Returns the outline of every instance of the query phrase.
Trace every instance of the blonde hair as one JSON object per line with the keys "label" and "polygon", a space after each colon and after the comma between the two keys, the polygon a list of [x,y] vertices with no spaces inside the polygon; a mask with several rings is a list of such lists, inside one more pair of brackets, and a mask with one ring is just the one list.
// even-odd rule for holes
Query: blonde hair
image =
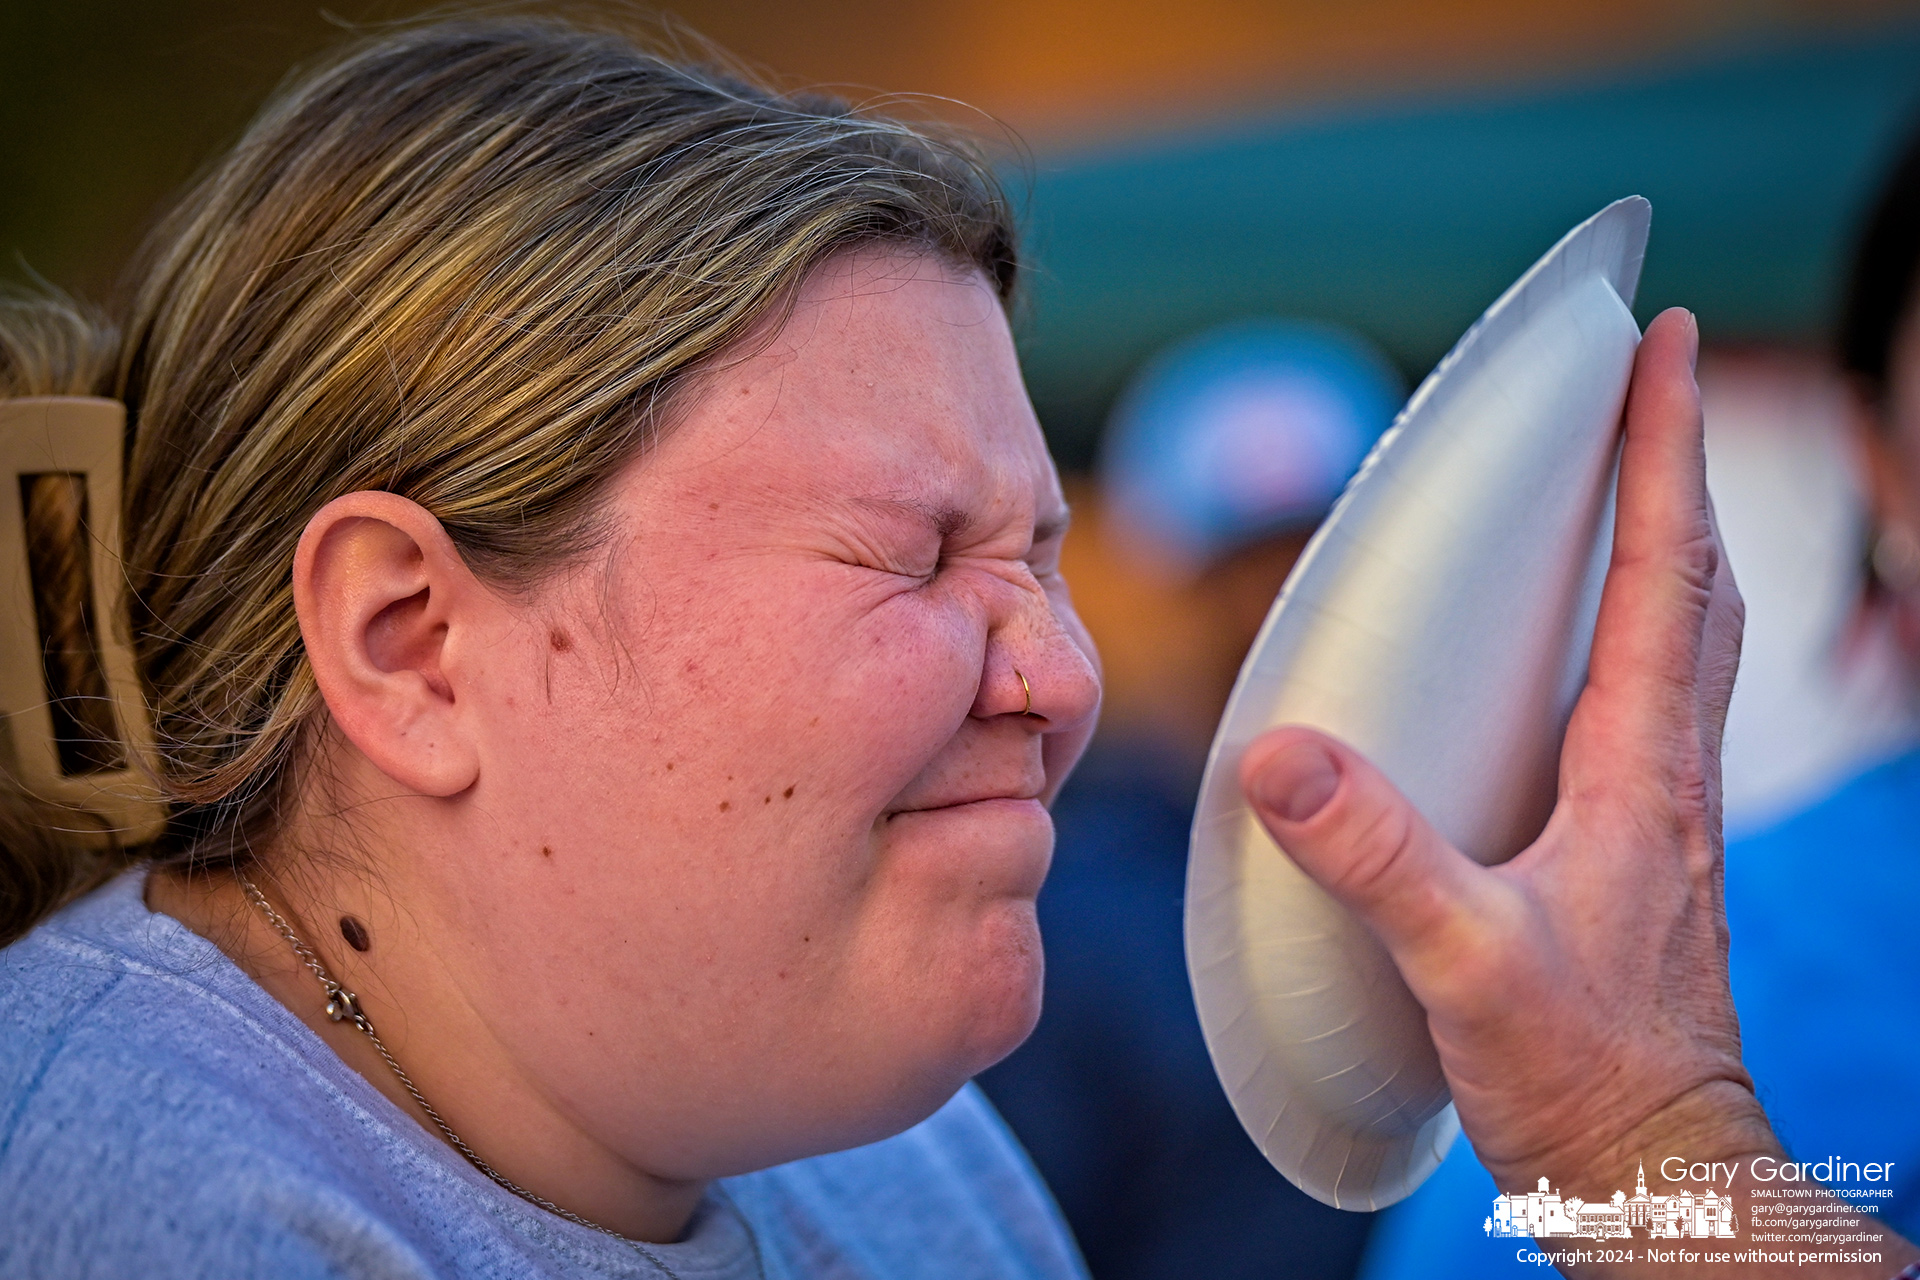
{"label": "blonde hair", "polygon": [[[13,303],[0,317],[0,396],[92,393],[122,398],[130,414],[124,554],[136,659],[158,742],[155,772],[173,814],[156,858],[229,857],[273,830],[307,734],[324,714],[294,618],[289,567],[305,521],[334,496],[364,488],[399,492],[434,513],[475,570],[504,585],[525,584],[594,546],[596,499],[612,476],[669,426],[676,395],[712,360],[738,343],[828,255],[865,243],[914,245],[986,274],[1006,299],[1016,272],[1011,214],[988,166],[970,146],[827,98],[779,94],[722,71],[673,64],[616,35],[531,19],[440,23],[363,43],[283,92],[152,237],[118,337],[66,302]],[[81,854],[12,819],[0,860],[0,942],[18,934],[91,878]]]}

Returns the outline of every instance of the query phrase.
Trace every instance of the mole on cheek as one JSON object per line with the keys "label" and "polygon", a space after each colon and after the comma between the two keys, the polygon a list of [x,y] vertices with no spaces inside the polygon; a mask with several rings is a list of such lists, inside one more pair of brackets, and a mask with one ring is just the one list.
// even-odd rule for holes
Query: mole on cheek
{"label": "mole on cheek", "polygon": [[552,859],[553,854],[551,848],[547,846],[542,846],[541,853],[544,858]]}
{"label": "mole on cheek", "polygon": [[563,629],[555,628],[550,631],[549,639],[552,650],[559,653],[567,653],[572,647],[572,642],[568,634]]}
{"label": "mole on cheek", "polygon": [[370,948],[370,934],[365,925],[355,917],[350,915],[343,915],[339,922],[340,931],[346,942],[358,952],[367,952]]}

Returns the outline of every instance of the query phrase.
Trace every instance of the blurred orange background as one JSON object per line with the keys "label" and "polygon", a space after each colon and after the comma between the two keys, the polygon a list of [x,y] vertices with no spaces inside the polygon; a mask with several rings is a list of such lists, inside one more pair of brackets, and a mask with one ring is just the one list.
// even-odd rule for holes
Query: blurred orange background
{"label": "blurred orange background", "polygon": [[[524,10],[597,14],[682,24],[789,82],[838,86],[854,93],[913,93],[954,100],[938,109],[977,123],[983,111],[1042,151],[1097,140],[1121,139],[1283,107],[1328,106],[1423,91],[1518,85],[1669,60],[1696,51],[1865,31],[1920,14],[1913,0],[1188,0],[686,0],[662,6],[530,4]],[[243,124],[251,110],[291,66],[341,38],[346,29],[426,12],[431,6],[290,0],[73,0],[57,5],[10,0],[0,7],[0,233],[7,278],[32,272],[77,288],[104,288],[154,206]]]}
{"label": "blurred orange background", "polygon": [[[1657,209],[1646,297],[1696,306],[1714,336],[1819,345],[1849,221],[1920,84],[1875,47],[1890,43],[1920,56],[1920,0],[836,0],[684,0],[664,6],[530,4],[517,9],[593,15],[707,37],[785,83],[833,86],[854,97],[916,93],[920,105],[1029,149],[1034,300],[1023,333],[1035,398],[1065,466],[1080,473],[1094,460],[1105,407],[1137,361],[1168,340],[1224,316],[1267,311],[1341,319],[1382,343],[1412,382],[1514,273],[1602,198],[1647,189]],[[228,140],[287,70],[353,31],[426,11],[424,5],[293,0],[73,0],[59,5],[6,0],[0,19],[0,276],[103,295],[156,209]],[[1200,737],[1219,682],[1219,602],[1200,589],[1142,574],[1101,528],[1098,486],[1080,478],[1068,570],[1108,660],[1110,724],[1150,723]],[[1804,92],[1838,105],[1814,119],[1797,98],[1773,106],[1806,135],[1788,137],[1765,117],[1730,142],[1725,119],[1702,120],[1696,98],[1733,116],[1804,48],[1827,51]],[[1270,157],[1274,184],[1214,191],[1190,157],[1218,147],[1221,173]],[[1687,90],[1693,67],[1736,66],[1732,89]],[[1539,130],[1491,161],[1486,138]],[[1397,186],[1399,171],[1439,148],[1436,166]],[[1737,152],[1731,175],[1685,184]],[[1574,173],[1583,146],[1598,168]],[[1607,118],[1640,113],[1610,135]],[[1662,135],[1685,138],[1655,156]]]}

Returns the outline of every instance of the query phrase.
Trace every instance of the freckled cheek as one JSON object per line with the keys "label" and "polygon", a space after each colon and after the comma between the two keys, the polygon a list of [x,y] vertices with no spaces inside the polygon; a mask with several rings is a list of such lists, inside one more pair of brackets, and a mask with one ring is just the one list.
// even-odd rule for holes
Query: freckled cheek
{"label": "freckled cheek", "polygon": [[953,733],[973,703],[979,687],[985,627],[959,607],[932,607],[909,601],[909,606],[877,612],[848,651],[858,656],[844,665],[841,678],[857,705],[902,738],[926,737],[942,743]]}

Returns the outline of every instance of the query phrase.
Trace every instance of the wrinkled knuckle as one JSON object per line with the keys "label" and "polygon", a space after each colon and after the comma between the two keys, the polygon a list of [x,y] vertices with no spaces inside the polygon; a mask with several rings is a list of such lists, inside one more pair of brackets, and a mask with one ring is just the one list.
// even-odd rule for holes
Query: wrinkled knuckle
{"label": "wrinkled knuckle", "polygon": [[1706,887],[1719,885],[1722,874],[1722,857],[1720,843],[1715,837],[1716,790],[1706,773],[1689,772],[1672,780],[1667,791],[1668,803],[1660,818],[1659,835],[1689,885],[1696,893]]}
{"label": "wrinkled knuckle", "polygon": [[1720,566],[1719,544],[1705,525],[1693,535],[1687,539],[1676,549],[1675,564],[1683,579],[1694,589],[1704,592],[1711,590]]}
{"label": "wrinkled knuckle", "polygon": [[1692,837],[1709,823],[1713,806],[1713,790],[1705,770],[1689,769],[1679,774],[1670,781],[1668,793],[1670,800],[1668,819],[1675,837],[1684,840]]}
{"label": "wrinkled knuckle", "polygon": [[1405,806],[1389,805],[1368,816],[1354,829],[1345,858],[1327,884],[1330,891],[1349,902],[1376,902],[1390,890],[1397,871],[1409,856],[1417,829]]}

